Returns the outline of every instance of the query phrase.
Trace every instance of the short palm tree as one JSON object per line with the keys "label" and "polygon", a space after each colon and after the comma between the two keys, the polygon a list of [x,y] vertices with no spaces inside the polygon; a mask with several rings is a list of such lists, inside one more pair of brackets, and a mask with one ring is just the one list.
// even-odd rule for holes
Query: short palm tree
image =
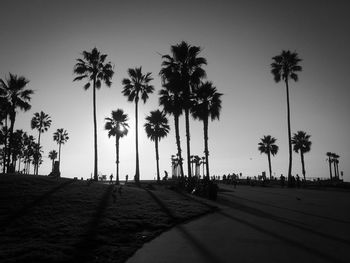
{"label": "short palm tree", "polygon": [[304,154],[310,151],[312,142],[310,140],[311,135],[306,134],[306,132],[302,131],[298,131],[296,134],[295,132],[292,139],[293,149],[298,154],[300,150],[301,161],[302,165],[302,172],[304,179],[305,180],[306,180],[305,169],[304,158]]}
{"label": "short palm tree", "polygon": [[57,151],[53,150],[52,149],[49,153],[48,157],[52,160],[52,172],[54,168],[54,164],[55,158],[56,160],[58,155]]}
{"label": "short palm tree", "polygon": [[328,158],[329,169],[330,175],[330,180],[331,180],[333,179],[332,174],[332,169],[331,165],[332,163],[332,159],[333,153],[331,152],[327,152],[326,154]]}
{"label": "short palm tree", "polygon": [[298,82],[298,77],[297,73],[302,71],[302,67],[298,64],[302,61],[301,60],[296,52],[292,52],[283,50],[281,54],[276,56],[272,58],[273,62],[271,65],[271,72],[273,75],[276,83],[280,82],[281,80],[285,82],[287,99],[287,112],[288,134],[289,156],[288,181],[290,183],[292,168],[292,151],[291,134],[290,113],[289,90],[289,80],[291,79]]}
{"label": "short palm tree", "polygon": [[198,86],[202,78],[206,77],[206,72],[202,67],[208,63],[204,57],[199,57],[199,53],[201,52],[201,48],[197,46],[191,46],[183,40],[180,44],[172,45],[171,48],[171,55],[166,55],[162,56],[163,60],[161,74],[166,78],[171,78],[175,72],[176,73],[179,74],[180,78],[182,93],[181,95],[184,101],[183,107],[185,114],[186,133],[187,151],[187,160],[188,176],[191,177],[190,140],[190,131],[189,116],[190,110],[193,105],[191,98],[192,93],[195,87]]}
{"label": "short palm tree", "polygon": [[112,111],[111,116],[104,119],[108,122],[105,123],[105,129],[108,130],[108,137],[115,136],[116,140],[115,144],[116,148],[116,184],[119,184],[119,139],[127,135],[128,133],[128,128],[129,126],[127,122],[128,120],[128,115],[124,113],[125,112],[121,109],[117,109],[116,111]]}
{"label": "short palm tree", "polygon": [[56,141],[59,146],[59,159],[58,157],[59,163],[59,170],[60,172],[61,161],[60,163],[61,149],[61,145],[66,143],[68,140],[69,139],[68,132],[62,128],[61,129],[57,129],[57,130],[53,135],[53,140]]}
{"label": "short palm tree", "polygon": [[135,181],[138,185],[140,178],[139,162],[138,139],[138,104],[140,97],[145,104],[151,92],[153,94],[154,88],[150,83],[153,78],[151,77],[151,73],[142,74],[142,67],[132,69],[128,69],[129,78],[124,78],[122,81],[123,86],[124,86],[122,91],[123,95],[128,97],[128,102],[135,102],[135,129],[136,133],[135,137],[136,143],[136,164]]}
{"label": "short palm tree", "polygon": [[270,181],[272,178],[271,157],[271,153],[273,156],[277,154],[278,152],[279,147],[274,143],[276,143],[276,139],[270,135],[268,135],[261,138],[261,142],[258,143],[258,149],[262,155],[262,153],[263,153],[267,154],[268,158],[269,167]]}
{"label": "short palm tree", "polygon": [[103,81],[107,87],[110,87],[112,82],[111,81],[114,73],[113,68],[111,62],[105,62],[107,55],[99,52],[95,46],[91,52],[83,51],[82,53],[83,59],[77,59],[77,63],[74,67],[74,73],[78,76],[72,81],[77,81],[87,79],[88,81],[84,86],[84,90],[88,90],[92,83],[93,95],[93,112],[94,134],[94,180],[97,181],[98,179],[98,162],[97,139],[97,132],[96,109],[96,89],[100,89]]}
{"label": "short palm tree", "polygon": [[4,80],[0,78],[0,89],[4,97],[6,97],[9,104],[8,113],[10,121],[9,136],[9,141],[7,151],[7,172],[10,172],[10,151],[12,144],[14,127],[16,116],[16,109],[18,108],[21,110],[26,111],[30,110],[31,106],[29,103],[31,99],[31,95],[33,95],[34,91],[30,89],[26,89],[26,85],[30,82],[25,77],[21,76],[14,75],[10,73],[8,78]]}
{"label": "short palm tree", "polygon": [[332,157],[334,169],[334,175],[335,179],[339,179],[338,167],[338,162],[339,162],[338,158],[340,157],[338,154],[334,153],[333,152]]}
{"label": "short palm tree", "polygon": [[[39,133],[38,136],[38,145],[40,146],[41,133],[43,133],[47,131],[51,125],[52,121],[49,115],[42,111],[39,113],[35,113],[34,116],[31,121],[31,128],[33,129],[37,129]],[[34,172],[37,176],[38,174],[38,165],[36,165],[34,169]]]}
{"label": "short palm tree", "polygon": [[211,82],[205,82],[200,85],[194,92],[194,101],[195,99],[194,105],[192,109],[192,116],[196,119],[203,121],[204,139],[204,148],[206,167],[206,175],[208,180],[210,178],[209,167],[209,161],[208,138],[208,128],[209,116],[212,120],[219,119],[221,107],[221,102],[222,104],[221,98],[222,94],[217,92],[217,90]]}
{"label": "short palm tree", "polygon": [[157,180],[158,184],[160,182],[159,163],[159,154],[158,143],[162,138],[166,137],[170,130],[170,128],[168,124],[168,120],[165,113],[160,111],[161,110],[154,110],[156,111],[151,111],[149,116],[146,117],[146,122],[144,126],[148,138],[155,142],[156,162],[157,176]]}
{"label": "short palm tree", "polygon": [[177,148],[177,152],[178,160],[177,164],[180,168],[180,175],[183,180],[184,177],[183,164],[182,159],[183,161],[182,154],[180,137],[179,124],[179,118],[183,111],[183,98],[181,95],[181,84],[179,74],[173,74],[170,78],[170,76],[166,77],[161,71],[160,76],[161,74],[163,84],[163,88],[159,92],[159,104],[163,107],[163,111],[168,114],[174,116],[175,134]]}

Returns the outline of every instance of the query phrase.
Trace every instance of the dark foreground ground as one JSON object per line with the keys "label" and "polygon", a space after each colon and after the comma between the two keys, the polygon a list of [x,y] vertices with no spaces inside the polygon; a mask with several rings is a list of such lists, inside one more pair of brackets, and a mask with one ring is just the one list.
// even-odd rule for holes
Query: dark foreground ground
{"label": "dark foreground ground", "polygon": [[123,187],[120,192],[112,185],[65,179],[56,179],[38,176],[0,175],[0,263],[19,262],[116,262],[124,262],[141,246],[172,226],[214,211],[215,207],[210,206],[204,202],[198,202],[191,198],[168,189],[164,186],[146,185],[142,188],[131,186]]}
{"label": "dark foreground ground", "polygon": [[144,245],[127,263],[140,263],[144,262],[161,263],[191,263],[195,262],[206,263],[259,262],[288,262],[292,263],[329,262],[343,263],[350,262],[350,191],[324,187],[320,189],[301,189],[292,188],[239,186],[235,189],[232,185],[220,185],[221,190],[216,203],[220,209],[216,212],[187,223],[179,225],[162,234],[151,242]]}

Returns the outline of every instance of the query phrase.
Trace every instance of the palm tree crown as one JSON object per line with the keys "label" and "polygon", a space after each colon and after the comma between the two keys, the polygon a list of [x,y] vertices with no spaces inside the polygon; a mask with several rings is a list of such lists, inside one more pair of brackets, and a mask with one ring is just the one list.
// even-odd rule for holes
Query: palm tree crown
{"label": "palm tree crown", "polygon": [[311,135],[306,134],[306,132],[302,131],[298,131],[296,134],[295,132],[292,139],[293,149],[296,153],[299,153],[299,151],[303,153],[306,153],[310,151],[311,149],[312,142],[310,140]]}
{"label": "palm tree crown", "polygon": [[275,82],[280,82],[281,80],[286,81],[290,80],[288,79],[293,79],[294,81],[298,81],[298,77],[297,72],[303,71],[302,70],[302,66],[298,65],[302,60],[297,56],[299,55],[295,52],[287,51],[283,50],[281,54],[272,58],[273,59],[273,63],[271,65],[271,73],[273,74]]}
{"label": "palm tree crown", "polygon": [[150,111],[150,115],[147,116],[145,125],[144,125],[147,136],[149,138],[153,141],[158,140],[158,141],[163,138],[166,137],[170,130],[170,126],[168,124],[168,120],[166,117],[165,113],[160,111],[161,110]]}
{"label": "palm tree crown", "polygon": [[39,133],[42,133],[48,130],[51,125],[52,121],[49,115],[44,113],[42,110],[40,113],[35,113],[34,116],[31,121],[31,128],[34,129],[38,129]]}

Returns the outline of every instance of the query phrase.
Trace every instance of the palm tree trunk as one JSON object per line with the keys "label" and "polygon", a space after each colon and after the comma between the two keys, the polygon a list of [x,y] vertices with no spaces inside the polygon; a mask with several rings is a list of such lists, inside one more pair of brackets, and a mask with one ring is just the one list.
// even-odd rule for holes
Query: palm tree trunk
{"label": "palm tree trunk", "polygon": [[[41,131],[41,127],[39,127],[38,143],[38,150],[37,148],[38,152],[39,152],[40,152],[40,145]],[[35,163],[35,167],[34,165],[35,169],[34,169],[35,171],[35,175],[38,175],[38,172],[39,160],[36,160]],[[39,153],[38,153],[37,157],[38,156],[39,159]]]}
{"label": "palm tree trunk", "polygon": [[204,126],[204,151],[206,159],[206,176],[208,180],[210,179],[209,166],[209,158],[208,141],[208,117],[207,115],[203,122]]}
{"label": "palm tree trunk", "polygon": [[180,142],[179,125],[179,116],[175,114],[174,116],[175,130],[176,142],[178,155],[180,168],[180,174],[181,178],[184,178],[183,164],[182,161],[181,146]]}
{"label": "palm tree trunk", "polygon": [[186,106],[185,110],[185,114],[186,130],[186,134],[187,152],[187,160],[188,176],[190,179],[191,175],[191,168],[190,151],[190,134],[189,117],[189,110]]}
{"label": "palm tree trunk", "polygon": [[61,149],[61,143],[59,143],[59,164],[58,169],[60,173],[60,169],[61,161],[60,163]]}
{"label": "palm tree trunk", "polygon": [[304,159],[304,155],[301,149],[300,152],[302,166],[302,172],[304,179],[305,182],[306,180],[306,175],[305,168]]}
{"label": "palm tree trunk", "polygon": [[[135,118],[136,140],[136,164],[135,179],[135,183],[138,184],[139,184],[140,180],[139,167],[139,160],[138,143],[138,97],[137,97],[136,96],[135,103]],[[138,96],[138,93],[137,95]]]}
{"label": "palm tree trunk", "polygon": [[7,155],[8,139],[8,128],[7,130],[8,126],[7,116],[6,114],[5,123],[6,131],[4,141],[3,158],[3,174],[7,173],[6,172],[6,170],[7,164],[6,166]]}
{"label": "palm tree trunk", "polygon": [[116,135],[116,183],[114,183],[118,185],[119,183],[119,137],[120,136]]}
{"label": "palm tree trunk", "polygon": [[54,168],[54,159],[52,159],[52,172]]}
{"label": "palm tree trunk", "polygon": [[331,160],[329,156],[328,158],[329,166],[330,176],[330,180],[332,180],[332,173],[331,164]]}
{"label": "palm tree trunk", "polygon": [[[337,179],[336,165],[336,160],[334,159],[333,163],[334,163],[333,167],[334,165],[334,178]],[[338,177],[338,179],[339,179],[339,178]]]}
{"label": "palm tree trunk", "polygon": [[13,133],[14,125],[15,121],[16,113],[14,109],[12,109],[12,111],[10,115],[10,121],[11,121],[9,133],[9,141],[7,155],[7,173],[11,172],[10,171],[11,161],[10,163],[11,152],[13,141]]}
{"label": "palm tree trunk", "polygon": [[271,160],[271,156],[270,152],[267,153],[268,157],[269,169],[270,180],[272,180],[272,175]]}
{"label": "palm tree trunk", "polygon": [[93,82],[93,113],[94,131],[94,180],[97,181],[98,181],[98,159],[97,140],[97,130],[96,111],[96,77],[95,75]]}
{"label": "palm tree trunk", "polygon": [[290,186],[291,180],[292,162],[292,151],[291,136],[291,132],[290,115],[290,109],[289,96],[289,92],[288,79],[286,79],[285,82],[286,86],[287,102],[287,113],[288,131],[288,136],[289,154],[289,159],[288,176],[288,183]]}
{"label": "palm tree trunk", "polygon": [[158,139],[156,136],[155,141],[155,146],[156,156],[156,160],[157,176],[157,182],[160,183],[160,179],[159,164],[159,153],[158,149],[159,151],[158,146]]}

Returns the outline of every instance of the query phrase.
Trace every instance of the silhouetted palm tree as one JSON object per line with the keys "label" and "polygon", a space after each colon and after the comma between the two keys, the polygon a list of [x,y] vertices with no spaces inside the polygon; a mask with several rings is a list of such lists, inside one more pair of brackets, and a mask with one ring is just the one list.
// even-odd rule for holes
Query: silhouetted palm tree
{"label": "silhouetted palm tree", "polygon": [[209,116],[212,120],[219,119],[221,107],[221,98],[222,94],[217,92],[216,87],[215,88],[211,82],[205,82],[200,85],[194,92],[194,97],[195,101],[192,110],[192,116],[196,119],[203,121],[204,139],[204,150],[206,161],[206,175],[208,180],[210,178],[209,167],[209,160],[208,155],[209,157],[208,142],[208,128]]}
{"label": "silhouetted palm tree", "polygon": [[337,168],[338,159],[340,156],[338,154],[334,153],[332,153],[332,160],[334,168],[334,175],[335,179],[339,179],[339,176]]}
{"label": "silhouetted palm tree", "polygon": [[16,109],[19,108],[20,110],[27,111],[32,107],[29,103],[31,99],[31,95],[34,94],[34,90],[26,89],[26,85],[30,82],[25,77],[21,76],[14,75],[10,73],[8,78],[4,80],[0,78],[0,88],[2,95],[3,93],[9,103],[9,111],[8,113],[11,124],[9,130],[9,142],[7,152],[8,150],[7,157],[7,172],[10,173],[10,151],[12,144],[12,140],[16,115]]}
{"label": "silhouetted palm tree", "polygon": [[191,176],[190,145],[190,135],[189,114],[190,110],[193,105],[193,101],[191,100],[191,96],[193,89],[201,82],[199,81],[207,75],[202,67],[202,66],[207,64],[206,59],[198,56],[201,51],[201,48],[196,46],[192,46],[187,43],[183,41],[179,44],[171,46],[171,55],[166,55],[162,56],[163,60],[161,74],[166,78],[170,77],[176,72],[180,75],[180,79],[182,90],[182,94],[184,101],[183,108],[185,112],[186,130],[187,152],[187,165],[189,178]]}
{"label": "silhouetted palm tree", "polygon": [[58,155],[57,151],[53,150],[52,149],[49,153],[48,157],[52,160],[52,172],[54,168],[54,162]]}
{"label": "silhouetted palm tree", "polygon": [[296,153],[299,153],[300,150],[300,152],[302,167],[302,172],[304,179],[305,181],[306,179],[305,173],[304,154],[310,151],[312,142],[310,140],[311,135],[305,134],[307,133],[303,131],[299,131],[296,133],[294,133],[292,140],[293,148]]}
{"label": "silhouetted palm tree", "polygon": [[[40,143],[41,133],[46,132],[49,128],[51,125],[52,121],[49,115],[42,111],[39,113],[35,113],[34,116],[31,121],[31,128],[33,129],[37,129],[39,133],[38,138],[38,144],[40,148]],[[38,174],[38,166],[37,164],[34,168],[34,172],[37,176]]]}
{"label": "silhouetted palm tree", "polygon": [[57,129],[57,130],[53,135],[53,140],[56,141],[59,146],[59,172],[60,170],[60,166],[61,164],[60,160],[61,152],[61,145],[66,143],[68,140],[69,139],[67,131],[62,128],[61,129]]}
{"label": "silhouetted palm tree", "polygon": [[25,132],[24,137],[24,149],[23,153],[24,157],[24,168],[25,174],[27,174],[29,173],[30,163],[32,160],[33,155],[34,157],[35,141],[35,140],[33,136],[31,135],[27,135]]}
{"label": "silhouetted palm tree", "polygon": [[175,134],[177,149],[178,160],[177,164],[180,168],[180,174],[181,178],[184,178],[183,162],[180,138],[179,125],[179,118],[182,113],[183,109],[183,98],[181,95],[181,83],[180,79],[179,74],[174,74],[167,77],[161,70],[160,74],[162,78],[163,88],[159,92],[159,104],[163,107],[163,111],[168,114],[174,116]]}
{"label": "silhouetted palm tree", "polygon": [[161,110],[154,110],[156,111],[151,111],[149,116],[146,117],[146,122],[144,125],[146,133],[148,138],[155,142],[156,160],[157,176],[157,180],[158,184],[160,182],[159,163],[159,154],[158,143],[162,138],[166,137],[170,130],[170,128],[168,124],[168,120],[166,117],[165,113],[160,111]]}
{"label": "silhouetted palm tree", "polygon": [[276,143],[276,139],[270,135],[268,135],[261,138],[261,142],[258,143],[258,151],[259,149],[260,153],[264,153],[267,154],[268,158],[269,167],[270,181],[272,178],[271,159],[271,153],[273,156],[277,154],[279,147],[274,143]]}
{"label": "silhouetted palm tree", "polygon": [[275,82],[279,83],[282,79],[284,81],[286,86],[287,104],[287,111],[288,133],[289,157],[288,180],[289,184],[290,183],[292,168],[292,153],[291,134],[290,113],[289,90],[289,80],[291,79],[298,82],[298,77],[297,72],[302,71],[302,67],[299,64],[302,60],[299,58],[297,53],[283,50],[281,54],[272,58],[273,62],[271,65],[271,73],[273,74]]}
{"label": "silhouetted palm tree", "polygon": [[119,139],[127,135],[128,133],[128,129],[127,129],[129,126],[127,122],[128,120],[128,115],[124,113],[125,112],[121,109],[117,109],[116,111],[112,111],[111,116],[111,118],[108,117],[104,119],[108,122],[105,123],[105,129],[108,130],[108,137],[115,136],[116,140],[116,145],[115,143],[116,149],[116,184],[119,184]]}
{"label": "silhouetted palm tree", "polygon": [[128,102],[135,102],[135,119],[136,141],[136,164],[135,181],[138,185],[140,179],[139,162],[138,139],[138,104],[140,97],[145,104],[149,96],[147,95],[154,92],[154,86],[150,85],[150,81],[153,80],[150,73],[142,74],[142,67],[132,69],[128,69],[128,74],[130,78],[124,78],[121,83],[124,85],[122,93],[123,95],[128,97]]}
{"label": "silhouetted palm tree", "polygon": [[92,82],[93,94],[93,111],[94,133],[94,180],[97,181],[98,179],[98,162],[97,139],[97,135],[96,112],[96,89],[101,89],[101,83],[104,82],[109,88],[111,85],[111,80],[113,76],[114,72],[112,67],[111,62],[105,62],[107,55],[99,52],[95,46],[91,52],[83,51],[82,53],[83,59],[77,59],[77,63],[74,67],[74,73],[78,75],[73,81],[88,79],[88,82],[84,85],[84,89],[87,90],[89,89]]}
{"label": "silhouetted palm tree", "polygon": [[331,169],[332,157],[333,153],[329,152],[326,153],[326,154],[328,158],[329,168],[330,176],[330,180],[331,180],[333,179],[332,174],[332,167]]}

